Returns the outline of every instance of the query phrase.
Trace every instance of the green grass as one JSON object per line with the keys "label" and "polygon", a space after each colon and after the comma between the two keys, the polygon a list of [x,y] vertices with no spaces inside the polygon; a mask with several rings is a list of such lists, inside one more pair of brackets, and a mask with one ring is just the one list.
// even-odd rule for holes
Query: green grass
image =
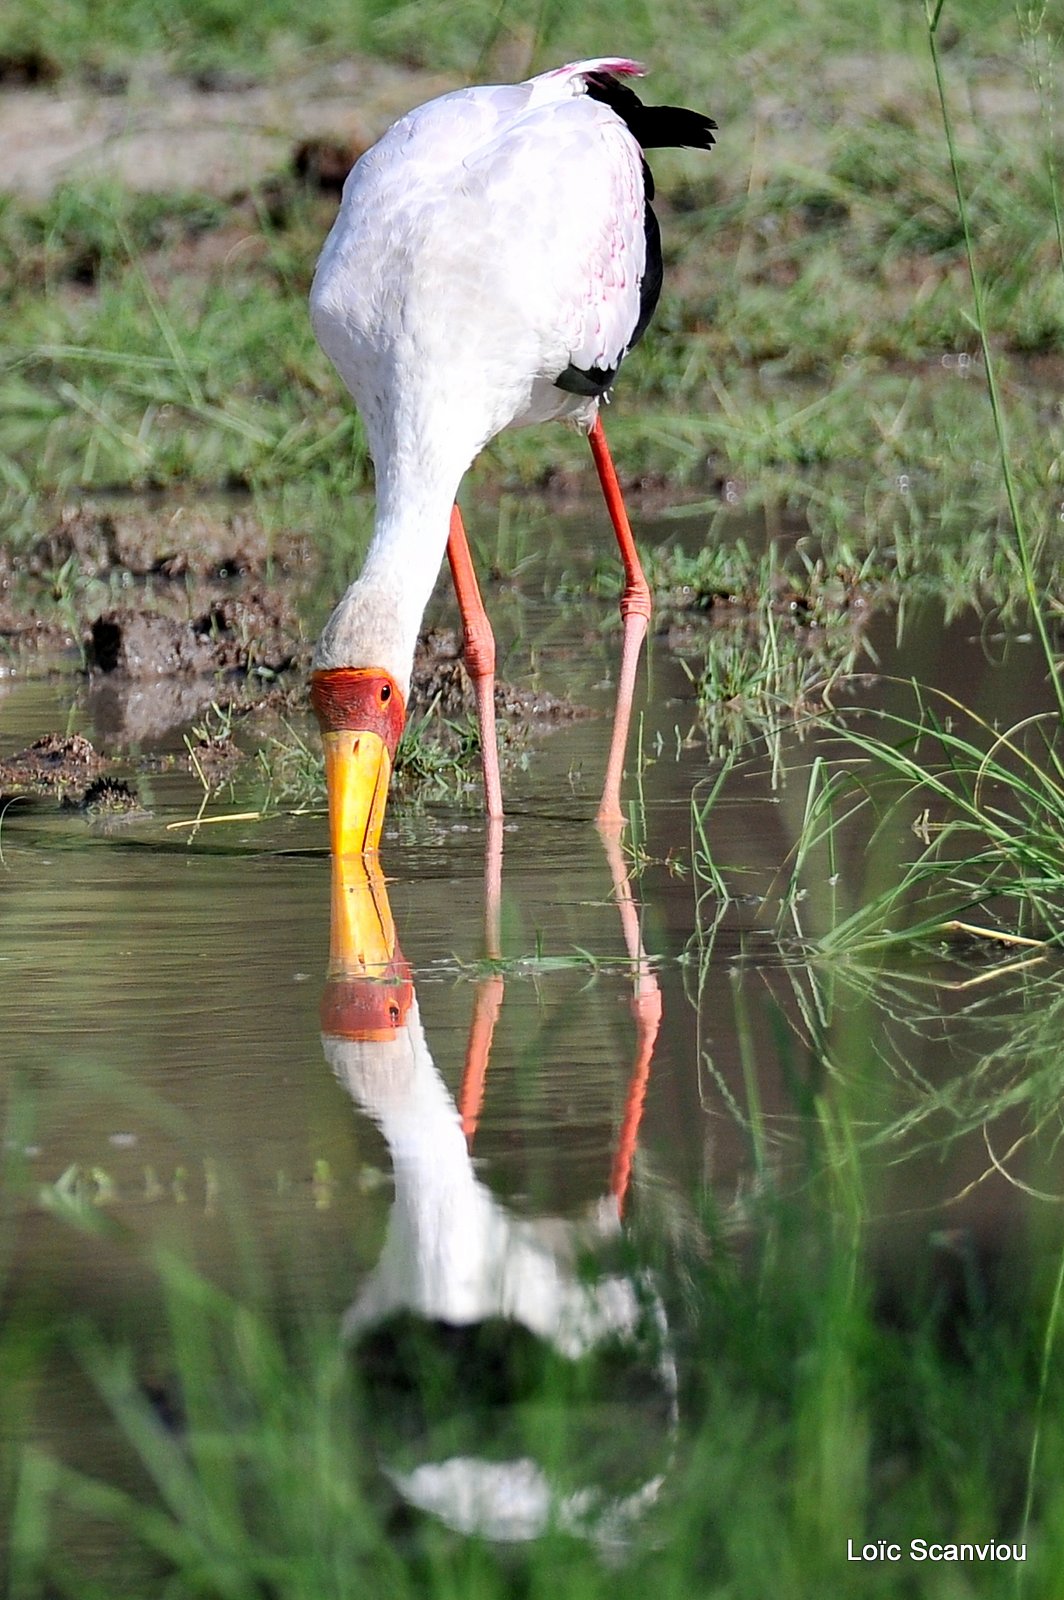
{"label": "green grass", "polygon": [[[316,457],[335,452],[348,484],[364,462],[347,414],[311,437],[306,417],[326,376],[309,333],[303,293],[272,265],[238,285],[217,276],[189,274],[167,282],[140,251],[112,194],[81,196],[61,248],[80,257],[86,232],[94,231],[98,262],[93,293],[14,289],[15,324],[10,328],[3,388],[6,418],[2,439],[9,485],[38,494],[58,489],[174,484],[215,486],[296,475],[310,467]],[[170,224],[180,225],[183,213],[178,209]]]}
{"label": "green grass", "polygon": [[[836,2],[782,18],[765,5],[709,24],[705,48],[679,69],[673,31],[690,20],[683,7],[623,19],[663,69],[652,86],[710,104],[723,128],[712,157],[663,157],[660,188],[670,271],[654,330],[626,366],[608,422],[623,470],[700,491],[712,479],[729,481],[747,506],[806,519],[814,536],[845,525],[858,560],[902,542],[926,560],[972,533],[992,538],[1007,521],[991,412],[976,399],[981,373],[956,363],[980,350],[970,322],[963,239],[948,167],[927,135],[933,103],[913,19],[882,20],[872,42],[857,7]],[[309,334],[304,295],[331,209],[288,184],[232,209],[205,195],[131,196],[109,184],[69,186],[38,206],[9,200],[0,219],[5,349],[0,378],[0,462],[9,521],[28,533],[46,525],[53,497],[113,486],[249,484],[263,501],[300,480],[307,496],[333,505],[367,482],[365,452],[346,397]],[[1053,173],[1034,139],[1039,117],[1023,104],[1016,118],[965,123],[958,161],[981,251],[987,336],[1014,360],[1059,351],[1064,279],[1053,263]],[[45,12],[12,9],[7,24],[30,39],[69,30],[70,49],[48,46],[57,59],[78,59],[90,21],[97,51],[197,51],[221,62],[232,49],[264,72],[266,41],[285,51],[270,8],[250,22],[239,6],[94,11],[68,4]],[[1015,367],[1009,400],[1016,484],[1038,551],[1058,510],[1048,471],[1064,454],[1059,412],[1045,403],[1054,383]],[[811,106],[802,69],[826,44],[840,52],[875,43],[899,78],[891,115],[862,115],[848,91],[844,63]],[[481,488],[530,484],[584,462],[579,443],[557,428],[499,440],[476,473]],[[517,26],[511,13],[474,7],[417,18],[424,52],[448,36],[436,59],[476,68]],[[291,21],[291,40],[350,50],[368,25],[376,48],[400,50],[407,13],[336,6]],[[964,79],[1018,44],[1016,22],[970,4],[954,28],[949,67]],[[532,54],[578,53],[602,22],[541,7],[525,43]],[[800,131],[789,142],[751,99],[769,85],[794,107]],[[245,246],[231,260],[207,249],[212,234],[234,226]]]}
{"label": "green grass", "polygon": [[[145,1391],[145,1341],[104,1339],[88,1322],[65,1318],[57,1338],[60,1359],[76,1358],[117,1425],[126,1456],[118,1474],[71,1466],[38,1447],[24,1453],[17,1471],[7,1579],[13,1600],[49,1593],[84,1600],[127,1593],[291,1599],[376,1593],[493,1596],[558,1592],[584,1597],[640,1595],[650,1584],[668,1594],[761,1597],[769,1586],[792,1595],[882,1593],[882,1575],[846,1561],[847,1539],[1028,1539],[1028,1566],[969,1569],[974,1594],[1051,1596],[1064,1532],[1057,1474],[1062,1455],[1054,1275],[1059,1228],[1039,1257],[1045,1268],[990,1276],[976,1249],[931,1243],[906,1260],[904,1297],[871,1263],[869,1222],[842,1196],[853,1174],[837,1153],[859,1103],[840,1086],[832,1111],[813,1094],[799,1053],[795,1096],[809,1189],[789,1199],[770,1183],[732,1215],[709,1204],[687,1218],[682,1240],[637,1217],[628,1242],[628,1270],[652,1270],[680,1350],[680,1418],[676,1435],[647,1433],[632,1448],[664,1471],[664,1486],[628,1552],[603,1562],[591,1543],[557,1529],[529,1546],[495,1547],[402,1511],[379,1469],[465,1439],[484,1450],[501,1427],[500,1447],[548,1459],[559,1482],[584,1482],[595,1402],[638,1356],[621,1348],[571,1365],[547,1354],[495,1348],[492,1383],[521,1382],[522,1402],[504,1418],[460,1383],[430,1331],[392,1330],[420,1352],[401,1392],[390,1387],[379,1355],[357,1362],[320,1314],[285,1320],[263,1308],[262,1290],[223,1291],[169,1252],[148,1259],[163,1305],[149,1360],[167,1373],[168,1404],[181,1420],[175,1430]],[[959,1569],[905,1564],[906,1594],[946,1599]],[[19,1343],[9,1323],[2,1347],[10,1371]],[[1038,1447],[1032,1470],[1032,1426],[1039,1419]]]}
{"label": "green grass", "polygon": [[[873,27],[857,0],[813,0],[796,19],[761,0],[736,17],[721,9],[707,14],[686,0],[670,0],[660,7],[628,6],[623,13],[597,0],[576,11],[543,2],[530,13],[507,1],[468,0],[460,7],[441,3],[427,10],[375,0],[326,0],[309,12],[295,11],[275,0],[250,9],[243,0],[183,0],[163,10],[146,0],[112,1],[60,0],[44,9],[25,0],[14,0],[5,11],[0,47],[18,57],[38,52],[57,69],[71,73],[129,65],[145,54],[161,54],[181,70],[232,69],[259,72],[291,63],[307,50],[335,59],[358,49],[482,76],[496,52],[519,52],[525,69],[617,48],[650,54],[686,35],[693,42],[692,65],[705,71],[722,39],[735,51],[808,49],[814,39],[838,51],[894,47],[912,38],[914,26],[902,16],[877,18]],[[988,0],[969,0],[958,42],[961,47],[995,49],[1004,32],[999,12]]]}
{"label": "green grass", "polygon": [[[0,383],[6,415],[0,442],[11,499],[111,486],[250,484],[265,492],[296,477],[324,478],[335,494],[366,482],[366,462],[347,400],[310,335],[304,304],[309,272],[328,219],[322,208],[300,211],[295,238],[280,242],[252,216],[241,219],[247,237],[263,240],[264,252],[254,269],[165,272],[165,255],[146,255],[145,236],[201,227],[212,203],[189,198],[161,217],[158,203],[139,211],[105,191],[51,216],[19,215],[11,222],[10,259],[25,258],[28,238],[45,232],[43,279],[9,289],[5,368]],[[971,403],[980,375],[971,368],[941,367],[939,355],[958,341],[931,330],[910,350],[897,343],[880,358],[851,347],[828,350],[817,324],[805,322],[801,291],[774,291],[767,312],[794,361],[804,349],[821,374],[802,391],[765,382],[766,350],[736,344],[744,313],[727,308],[709,328],[672,336],[664,323],[627,367],[608,423],[625,469],[697,482],[707,453],[721,476],[734,479],[751,505],[793,505],[816,521],[846,511],[852,520],[861,464],[874,514],[908,521],[906,499],[997,523],[1003,513],[998,482],[972,464],[994,460],[992,418]],[[1045,430],[1040,392],[1021,383],[1014,407],[1018,457],[1034,452],[1020,488],[1040,522],[1057,507],[1045,488],[1045,467],[1064,447],[1057,425]],[[502,440],[490,452],[479,478],[532,482],[546,469],[583,461],[576,444],[557,428]],[[895,359],[930,362],[939,374],[917,383],[876,366]],[[87,255],[94,261],[91,289],[65,287],[61,273],[87,269]],[[861,320],[879,303],[880,287],[859,280]],[[838,271],[856,272],[841,240],[836,253]],[[811,301],[824,304],[825,287],[810,285]]]}
{"label": "green grass", "polygon": [[775,770],[781,767],[780,738],[789,730],[800,732],[830,708],[833,688],[851,674],[862,648],[859,629],[844,615],[810,637],[789,618],[777,616],[771,605],[763,604],[754,615],[716,624],[707,632],[694,664],[684,663],[694,687],[696,712],[704,732],[708,756],[717,760],[756,741],[768,752]]}
{"label": "green grass", "polygon": [[[960,148],[939,31],[945,12],[941,1],[927,7],[927,33],[952,187],[954,236],[940,247],[961,249],[967,274],[970,302],[963,310],[978,346],[994,448],[979,458],[980,476],[998,486],[998,519],[993,529],[927,544],[928,521],[906,473],[905,495],[913,501],[909,529],[895,521],[894,540],[899,595],[936,594],[948,617],[956,603],[999,606],[1005,619],[1033,628],[1052,707],[1012,729],[992,725],[951,696],[913,684],[914,709],[883,713],[872,727],[850,724],[831,746],[829,763],[813,762],[807,805],[796,833],[791,874],[779,904],[797,920],[795,897],[805,860],[831,854],[831,883],[847,829],[857,828],[889,865],[880,884],[869,876],[849,913],[841,912],[835,894],[820,929],[820,948],[827,954],[918,940],[958,917],[983,913],[995,927],[1058,941],[1064,907],[1064,780],[1060,743],[1064,696],[1054,632],[1059,584],[1052,513],[1033,490],[1021,403],[1005,381],[995,346],[994,310],[1001,281],[1000,230],[987,206],[987,175],[973,172]],[[703,693],[738,676],[756,692],[777,656],[775,628],[764,630],[761,656],[717,665],[710,652],[702,682]],[[727,880],[707,844],[705,803],[696,796],[691,809],[701,847],[694,852],[702,899],[728,893]],[[711,549],[692,560],[681,558],[675,576],[695,600],[718,592],[721,553]],[[1045,231],[1039,263],[1024,255],[1025,271],[1041,265],[1043,281],[1058,289],[1064,278],[1064,233]],[[1044,213],[1059,222],[1056,150],[1047,144],[1038,174]],[[852,151],[865,184],[876,188],[879,156]],[[936,507],[940,536],[959,508],[943,497]],[[885,549],[865,556],[865,572],[884,571]],[[795,705],[801,707],[802,680],[790,681]]]}

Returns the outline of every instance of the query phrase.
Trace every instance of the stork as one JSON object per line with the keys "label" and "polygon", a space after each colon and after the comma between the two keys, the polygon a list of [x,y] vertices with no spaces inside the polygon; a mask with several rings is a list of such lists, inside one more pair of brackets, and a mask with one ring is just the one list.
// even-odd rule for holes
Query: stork
{"label": "stork", "polygon": [[378,848],[394,754],[400,737],[417,635],[446,548],[463,621],[466,665],[474,686],[480,727],[486,810],[492,819],[503,813],[494,719],[495,648],[455,499],[461,479],[477,453],[503,429],[555,419],[569,420],[587,433],[624,565],[622,657],[613,734],[598,819],[609,827],[621,825],[620,787],[638,660],[650,617],[650,598],[598,413],[625,355],[643,334],[661,291],[660,231],[651,206],[653,182],[643,151],[658,146],[711,147],[715,123],[699,113],[670,106],[645,106],[623,79],[645,70],[629,59],[601,58],[567,65],[515,85],[473,87],[443,95],[405,114],[357,161],[346,182],[338,217],[324,245],[311,290],[312,326],[361,413],[375,470],[376,524],[362,572],[341,598],[319,637],[311,671],[311,700],[323,734],[333,855],[373,853]]}

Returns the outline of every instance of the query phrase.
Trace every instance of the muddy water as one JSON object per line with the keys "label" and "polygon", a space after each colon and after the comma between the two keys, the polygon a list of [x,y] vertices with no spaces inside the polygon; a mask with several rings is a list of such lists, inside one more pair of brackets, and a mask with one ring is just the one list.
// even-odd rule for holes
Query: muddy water
{"label": "muddy water", "polygon": [[[1016,1000],[966,1010],[957,962],[878,984],[801,964],[766,932],[758,906],[794,847],[815,740],[786,734],[775,765],[753,753],[711,816],[717,861],[745,871],[750,893],[715,924],[690,875],[691,793],[709,772],[704,749],[684,739],[694,720],[688,676],[660,642],[652,649],[637,793],[646,864],[632,884],[639,934],[622,914],[616,864],[591,822],[610,729],[604,715],[558,729],[508,777],[498,964],[485,965],[485,826],[469,800],[392,811],[385,841],[387,897],[411,986],[400,1039],[351,1042],[328,1005],[330,878],[320,814],[187,827],[203,796],[185,770],[161,770],[140,782],[151,815],[101,837],[79,815],[25,800],[8,808],[0,835],[0,1021],[7,1107],[6,1266],[10,1290],[133,1341],[147,1379],[161,1358],[151,1247],[175,1246],[215,1281],[240,1291],[253,1260],[259,1290],[285,1317],[313,1312],[355,1344],[399,1308],[456,1325],[503,1315],[565,1351],[635,1327],[632,1279],[607,1273],[598,1299],[572,1263],[631,1224],[697,1229],[709,1206],[739,1243],[766,1186],[796,1193],[811,1182],[810,1129],[833,1096],[857,1129],[866,1209],[891,1262],[921,1251],[944,1225],[993,1251],[1023,1206],[1017,1191],[993,1175],[979,1134],[942,1143],[943,1117],[917,1117],[882,1150],[876,1136],[902,1122],[927,1085],[953,1086],[963,1065],[999,1048]],[[1033,647],[988,642],[967,619],[946,630],[932,611],[909,619],[900,649],[891,618],[876,619],[869,634],[879,663],[1012,717],[1039,706],[1043,690]],[[605,708],[612,636],[604,606],[576,612],[562,630],[535,604],[521,612],[521,638],[548,637],[536,653],[543,682]],[[107,1461],[111,1425],[75,1371],[63,1368],[40,1411],[37,1434],[63,1457]],[[3,755],[52,726],[93,730],[91,705],[63,679],[3,682]],[[408,1470],[405,1498],[460,1528],[461,1485]],[[485,1487],[479,1532],[517,1537],[538,1531],[531,1489],[525,1531],[493,1525],[494,1490]],[[843,893],[861,883],[863,842],[855,834],[840,867]],[[671,1405],[667,1355],[653,1369],[666,1431]],[[1036,1141],[1025,1148],[1015,1176],[1045,1179]],[[248,798],[239,783],[207,812],[238,813]],[[994,1130],[1003,1151],[1023,1125],[1018,1111]],[[507,673],[519,677],[521,646],[502,637]]]}

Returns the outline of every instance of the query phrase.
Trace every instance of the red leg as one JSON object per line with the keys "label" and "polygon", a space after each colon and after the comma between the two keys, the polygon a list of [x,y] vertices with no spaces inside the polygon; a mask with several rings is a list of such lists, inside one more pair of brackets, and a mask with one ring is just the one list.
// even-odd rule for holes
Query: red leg
{"label": "red leg", "polygon": [[635,981],[632,1010],[636,1025],[636,1046],[623,1117],[611,1175],[611,1188],[619,1213],[623,1213],[644,1105],[651,1064],[662,1015],[662,1000],[657,979],[647,960],[641,937],[638,914],[617,836],[606,834],[604,842],[626,945],[634,969]]}
{"label": "red leg", "polygon": [[495,641],[482,601],[459,508],[456,504],[452,510],[447,552],[463,623],[466,666],[474,685],[482,745],[482,764],[486,810],[489,818],[502,818],[503,812],[495,721],[494,685]]}
{"label": "red leg", "polygon": [[660,993],[636,998],[632,1003],[637,1025],[637,1047],[628,1089],[624,1114],[611,1174],[611,1192],[616,1202],[618,1214],[623,1215],[643,1110],[652,1057],[661,1017]]}
{"label": "red leg", "polygon": [[603,791],[597,818],[600,823],[612,827],[623,826],[624,818],[620,803],[620,785],[628,737],[639,656],[651,615],[651,594],[640,564],[616,473],[599,416],[589,433],[589,441],[624,566],[625,585],[620,602],[623,631],[622,655],[613,732]]}
{"label": "red leg", "polygon": [[486,825],[484,881],[485,889],[484,938],[486,957],[492,961],[500,960],[501,954],[501,901],[502,879],[502,818],[489,817]]}
{"label": "red leg", "polygon": [[[468,1147],[472,1148],[484,1096],[486,1077],[494,1031],[504,995],[504,978],[499,971],[480,980],[477,985],[463,1074],[458,1100],[458,1107]],[[502,849],[502,828],[499,819],[488,819],[485,856],[485,953],[489,961],[497,961],[501,955],[500,930]]]}
{"label": "red leg", "polygon": [[471,1150],[484,1098],[486,1078],[494,1031],[504,996],[504,977],[497,973],[477,982],[463,1074],[458,1099],[458,1108],[467,1145]]}

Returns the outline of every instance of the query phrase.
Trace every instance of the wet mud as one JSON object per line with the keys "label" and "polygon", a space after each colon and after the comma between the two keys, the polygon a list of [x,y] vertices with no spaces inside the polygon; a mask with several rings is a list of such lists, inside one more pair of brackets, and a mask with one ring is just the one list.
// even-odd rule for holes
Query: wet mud
{"label": "wet mud", "polygon": [[21,557],[5,554],[0,572],[0,634],[17,668],[33,671],[26,659],[77,652],[95,724],[105,739],[122,745],[157,738],[190,721],[212,704],[241,713],[279,700],[278,684],[306,670],[312,649],[298,610],[311,562],[308,544],[294,537],[274,538],[243,510],[222,514],[171,505],[114,511],[83,505],[64,509],[48,532]]}
{"label": "wet mud", "polygon": [[0,807],[17,799],[80,814],[94,831],[111,834],[149,816],[134,782],[113,775],[114,761],[98,752],[94,745],[82,735],[49,733],[36,740],[25,749],[0,762]]}
{"label": "wet mud", "polygon": [[221,597],[204,612],[185,621],[127,606],[101,614],[90,625],[83,639],[89,674],[121,674],[128,679],[151,679],[190,675],[257,676],[268,682],[290,668],[307,655],[295,622],[282,600],[259,590],[247,594]]}
{"label": "wet mud", "polygon": [[89,786],[97,780],[106,766],[106,759],[100,756],[90,741],[79,734],[65,736],[55,733],[49,733],[34,741],[29,747],[0,763],[0,787],[4,792],[31,789],[57,792],[62,798],[75,789],[87,794]]}
{"label": "wet mud", "polygon": [[[447,629],[432,629],[420,637],[416,650],[410,689],[408,715],[419,718],[435,713],[445,720],[476,716],[476,703],[472,682],[465,668],[462,643],[457,633]],[[589,709],[568,698],[555,695],[541,688],[529,689],[504,680],[496,682],[495,703],[497,716],[503,721],[502,736],[541,731],[591,715]]]}
{"label": "wet mud", "polygon": [[193,507],[166,505],[154,510],[149,504],[118,512],[83,503],[62,508],[52,528],[28,552],[21,563],[27,574],[45,579],[74,560],[82,577],[102,578],[115,574],[139,578],[156,577],[175,579],[190,576],[208,581],[274,573],[288,576],[305,566],[310,556],[310,543],[293,535],[270,537],[255,517],[239,509],[223,515]]}
{"label": "wet mud", "polygon": [[[0,553],[0,641],[20,673],[69,672],[70,656],[77,652],[80,699],[102,751],[93,767],[57,733],[0,766],[3,792],[79,798],[112,755],[123,761],[120,777],[158,767],[157,746],[168,744],[167,762],[185,764],[206,787],[217,788],[235,774],[271,719],[301,719],[309,712],[306,687],[314,640],[304,618],[320,562],[310,542],[292,533],[267,531],[254,514],[239,506],[192,506],[161,500],[112,507],[81,503],[61,509],[50,528],[20,557]],[[806,665],[795,678],[794,709],[806,715],[820,703],[819,689],[851,670],[869,622],[893,597],[851,573],[812,564],[805,573],[781,575],[769,596],[752,586],[730,589],[675,577],[665,563],[654,576],[656,633],[671,653],[692,664],[692,694],[701,715],[712,702],[733,703],[732,672],[708,672],[713,649],[755,654],[768,617],[784,631],[788,650]],[[475,695],[464,664],[460,631],[443,626],[430,629],[419,642],[410,689],[408,724],[454,765],[473,771],[478,760]],[[578,700],[519,679],[496,683],[496,706],[503,763],[521,760],[530,742],[592,714]],[[407,777],[415,789],[424,776],[417,760]],[[174,733],[180,732],[186,750],[174,753]]]}
{"label": "wet mud", "polygon": [[[301,718],[309,711],[306,685],[314,646],[302,614],[318,568],[310,543],[294,535],[272,535],[249,512],[176,506],[172,502],[105,509],[87,503],[63,508],[48,532],[19,557],[0,550],[0,641],[15,672],[32,675],[69,674],[70,657],[78,654],[78,697],[87,709],[101,753],[86,740],[52,732],[0,765],[0,792],[57,798],[64,806],[85,804],[88,787],[118,756],[123,773],[156,770],[159,758],[150,748],[182,732],[187,755],[167,755],[167,763],[186,762],[202,783],[213,788],[233,777],[254,741],[239,735],[248,718]],[[460,632],[438,627],[421,637],[414,665],[408,710],[410,724],[457,763],[476,761],[475,694],[464,664]],[[524,748],[529,739],[591,713],[566,697],[500,680],[495,694],[503,759]]]}

